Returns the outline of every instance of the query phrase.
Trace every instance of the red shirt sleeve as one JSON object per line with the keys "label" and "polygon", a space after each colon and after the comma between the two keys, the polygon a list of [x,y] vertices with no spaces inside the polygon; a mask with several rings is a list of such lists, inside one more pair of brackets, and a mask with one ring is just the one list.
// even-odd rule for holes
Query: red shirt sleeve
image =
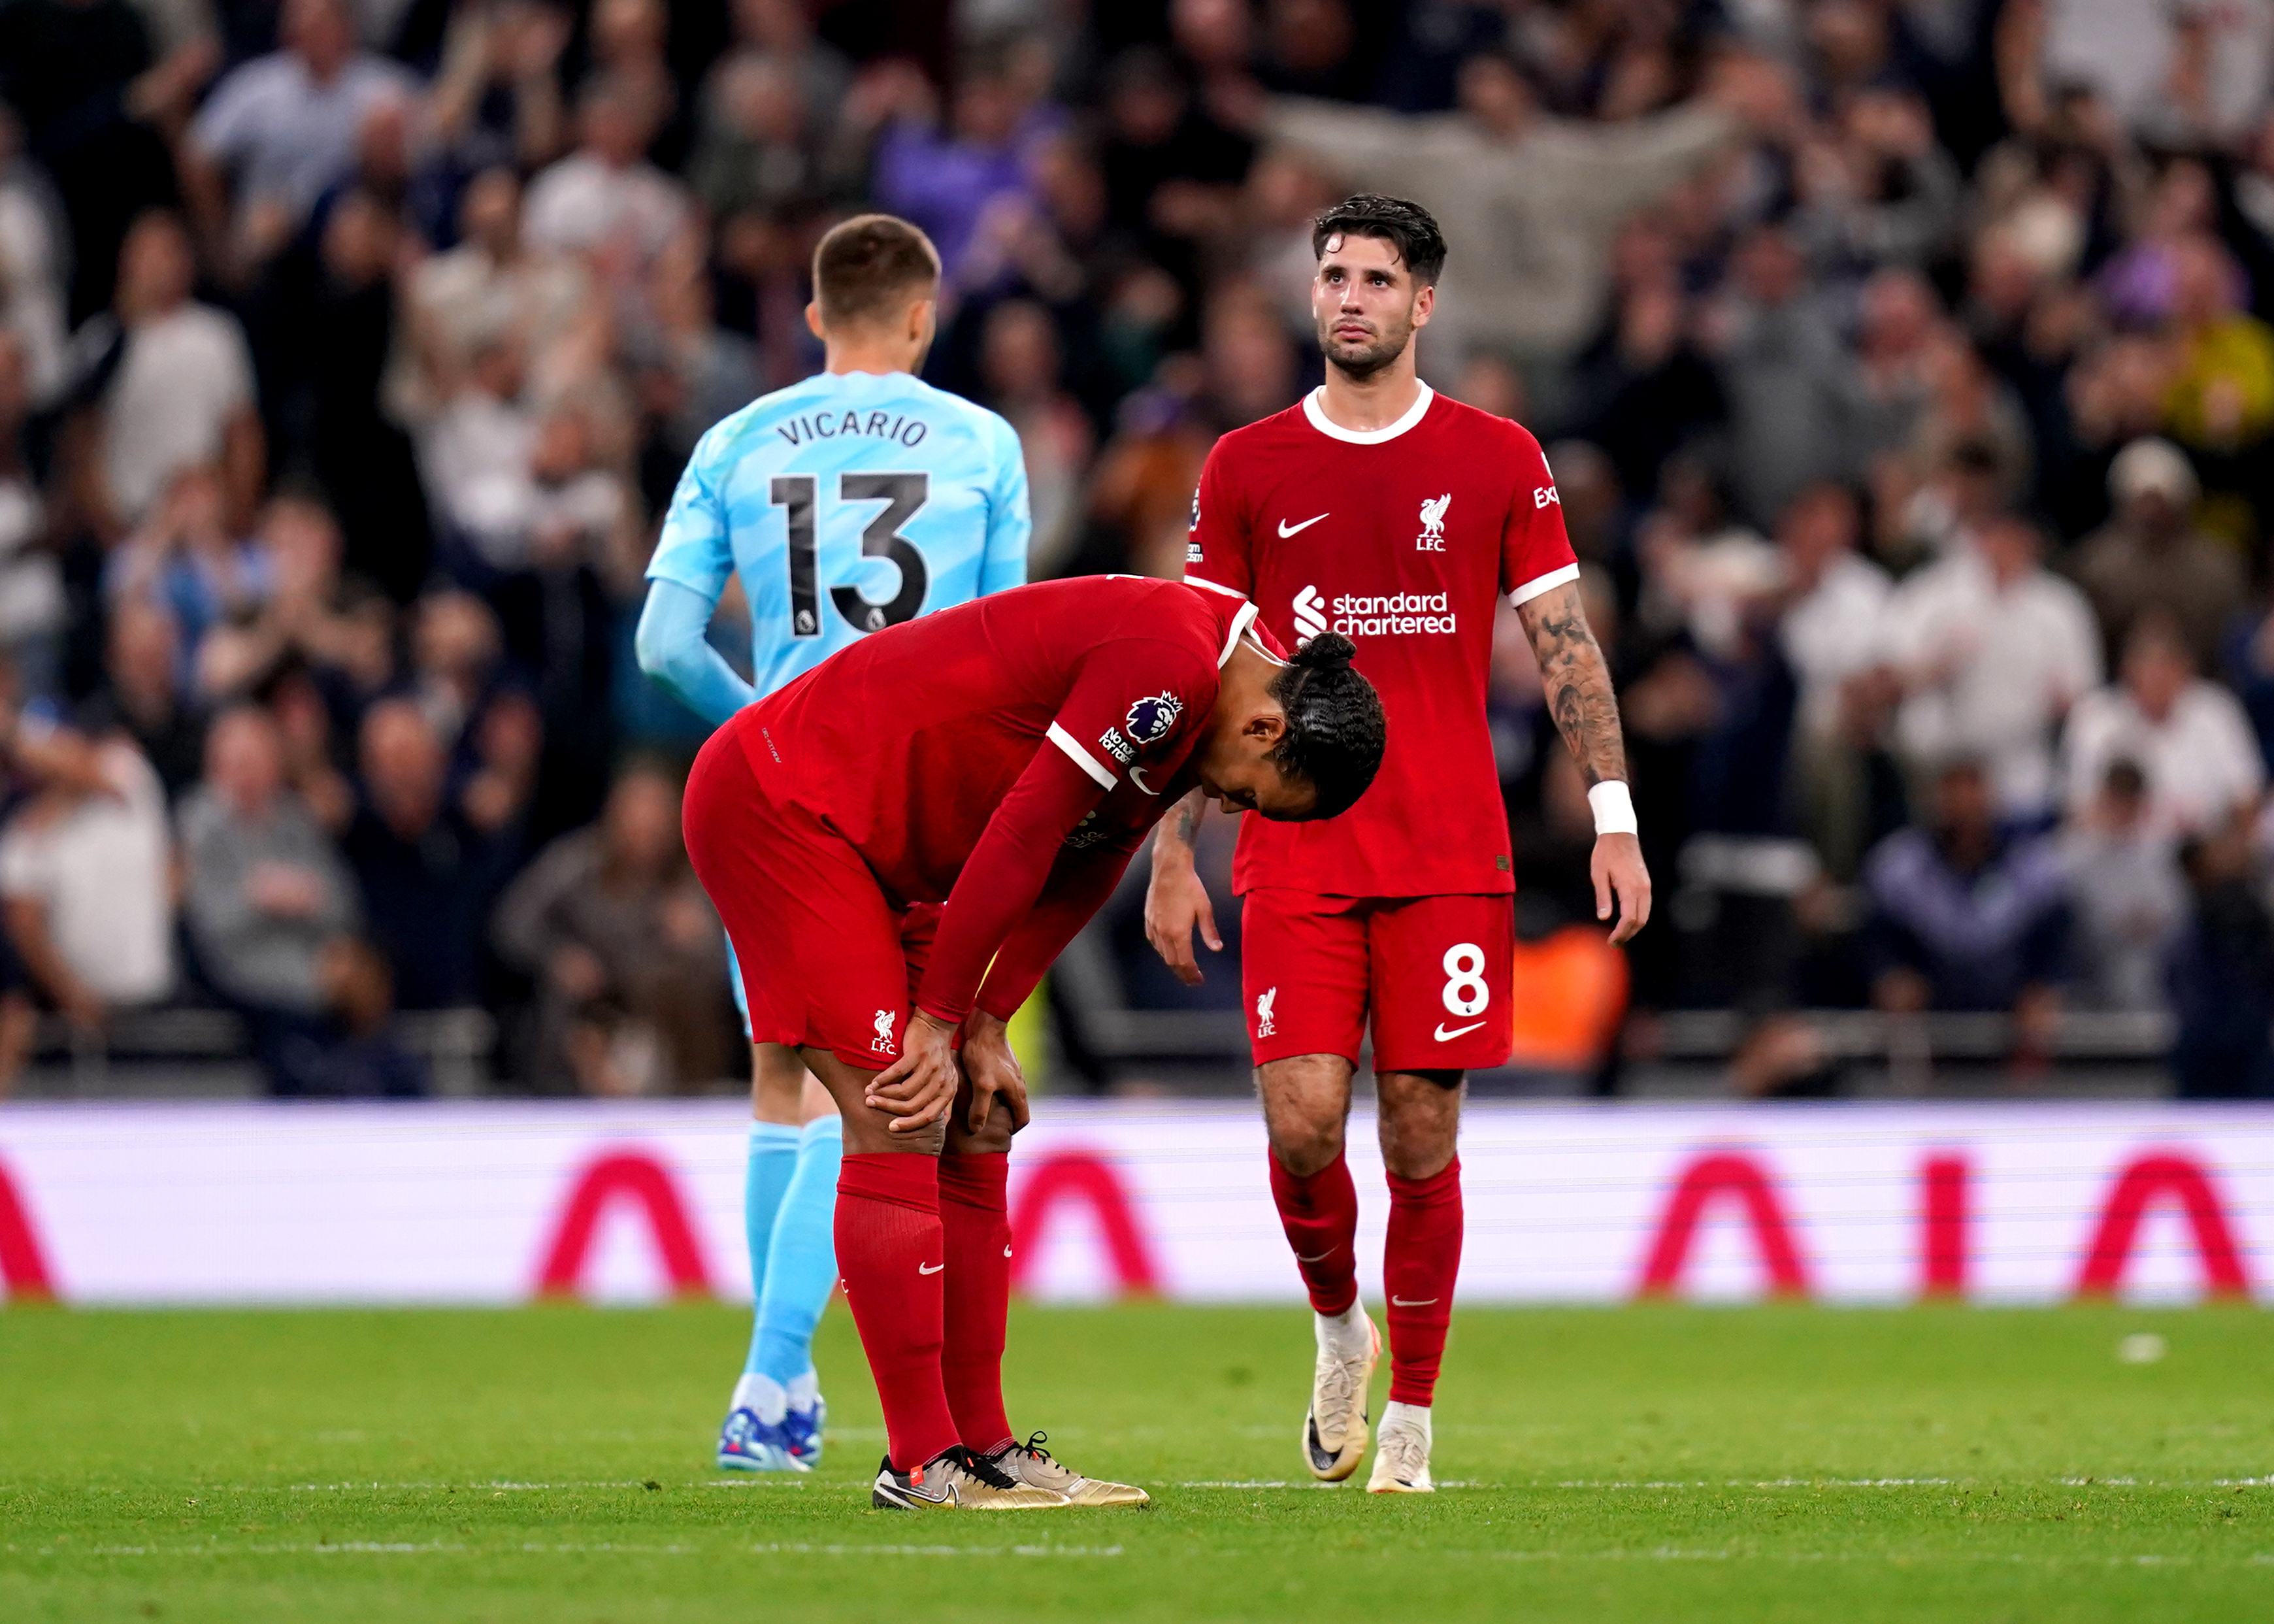
{"label": "red shirt sleeve", "polygon": [[1253,597],[1253,572],[1248,520],[1225,448],[1228,442],[1220,440],[1207,457],[1195,496],[1187,545],[1185,579],[1188,582],[1220,589],[1242,597]]}
{"label": "red shirt sleeve", "polygon": [[1129,841],[1060,855],[1035,907],[1014,928],[996,957],[977,997],[978,1008],[1006,1023],[1030,995],[1061,953],[1114,892],[1135,850],[1148,831],[1136,831]]}
{"label": "red shirt sleeve", "polygon": [[1577,561],[1568,540],[1559,494],[1537,440],[1518,426],[1512,425],[1517,473],[1502,535],[1500,585],[1514,605],[1522,603],[1579,577]]}
{"label": "red shirt sleeve", "polygon": [[[1042,745],[989,821],[948,896],[916,1003],[941,1022],[959,1023],[971,1009],[984,975],[1020,923],[1028,919],[1077,827],[1126,776],[1145,794],[1153,794],[1148,781],[1164,784],[1184,763],[1214,705],[1217,678],[1216,668],[1186,647],[1151,638],[1121,638],[1101,644],[1087,656]],[[1030,943],[1026,957],[1063,924],[1077,897],[1068,893],[1069,906]],[[1111,890],[1108,882],[1065,931],[1068,939]]]}
{"label": "red shirt sleeve", "polygon": [[1049,729],[1048,740],[1084,770],[1101,791],[1110,791],[1126,779],[1148,794],[1183,766],[1215,700],[1219,675],[1215,665],[1176,643],[1137,637],[1103,644],[1088,656],[1081,673]]}

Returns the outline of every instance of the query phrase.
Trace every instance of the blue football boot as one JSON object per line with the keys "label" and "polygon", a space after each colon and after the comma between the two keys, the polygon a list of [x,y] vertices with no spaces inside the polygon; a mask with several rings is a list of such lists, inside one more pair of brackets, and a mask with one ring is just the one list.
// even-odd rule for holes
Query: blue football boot
{"label": "blue football boot", "polygon": [[743,1471],[804,1472],[811,1469],[809,1462],[795,1456],[784,1426],[764,1424],[754,1410],[738,1407],[725,1420],[718,1444],[717,1462],[721,1469]]}
{"label": "blue football boot", "polygon": [[785,1440],[789,1457],[803,1469],[817,1469],[822,1457],[826,1412],[825,1401],[817,1396],[811,1410],[802,1410],[793,1407],[787,1411],[779,1431]]}

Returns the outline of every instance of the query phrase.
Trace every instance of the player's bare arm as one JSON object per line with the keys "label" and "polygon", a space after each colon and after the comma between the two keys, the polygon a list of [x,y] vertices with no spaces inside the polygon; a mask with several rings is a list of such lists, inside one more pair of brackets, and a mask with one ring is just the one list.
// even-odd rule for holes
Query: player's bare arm
{"label": "player's bare arm", "polygon": [[[1621,725],[1607,662],[1588,624],[1578,585],[1569,582],[1526,601],[1517,609],[1537,658],[1549,710],[1592,794],[1598,785],[1625,782],[1627,775]],[[1610,940],[1618,944],[1630,939],[1648,921],[1652,884],[1634,833],[1614,830],[1598,835],[1590,865],[1600,918],[1611,919],[1615,899],[1618,921]]]}
{"label": "player's bare arm", "polygon": [[1147,895],[1145,922],[1148,939],[1174,974],[1186,985],[1197,985],[1204,978],[1193,944],[1194,928],[1211,951],[1223,949],[1209,894],[1194,868],[1197,830],[1207,814],[1208,801],[1204,792],[1195,789],[1159,824],[1154,837],[1153,868]]}
{"label": "player's bare arm", "polygon": [[1606,661],[1588,624],[1577,585],[1569,582],[1528,601],[1517,611],[1536,656],[1551,714],[1590,789],[1604,781],[1626,779],[1622,731]]}

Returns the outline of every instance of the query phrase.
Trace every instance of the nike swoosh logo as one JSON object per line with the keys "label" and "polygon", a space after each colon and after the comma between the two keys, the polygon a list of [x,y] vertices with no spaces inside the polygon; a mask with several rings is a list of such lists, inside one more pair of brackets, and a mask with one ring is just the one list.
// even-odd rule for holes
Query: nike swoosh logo
{"label": "nike swoosh logo", "polygon": [[919,1275],[930,1275],[941,1272],[945,1267],[943,1264],[932,1265],[919,1265]]}
{"label": "nike swoosh logo", "polygon": [[1160,792],[1153,789],[1143,781],[1143,768],[1133,766],[1129,770],[1129,775],[1133,783],[1143,792],[1150,796],[1157,797]]}
{"label": "nike swoosh logo", "polygon": [[1331,1251],[1314,1256],[1297,1255],[1299,1263],[1311,1263],[1324,1260],[1332,1255]]}
{"label": "nike swoosh logo", "polygon": [[1406,1308],[1434,1304],[1439,1299],[1408,1300],[1397,1298],[1393,1295],[1390,1300],[1392,1306]]}
{"label": "nike swoosh logo", "polygon": [[1326,511],[1311,518],[1291,525],[1282,520],[1277,525],[1277,533],[1282,540],[1290,537],[1316,524],[1329,515]]}
{"label": "nike swoosh logo", "polygon": [[1477,1029],[1487,1023],[1482,1019],[1448,1031],[1442,1023],[1436,1027],[1434,1035],[1437,1041],[1444,1042]]}
{"label": "nike swoosh logo", "polygon": [[1013,1257],[1013,1249],[1007,1245],[1004,1250],[1003,1255],[1005,1258],[1009,1258]]}

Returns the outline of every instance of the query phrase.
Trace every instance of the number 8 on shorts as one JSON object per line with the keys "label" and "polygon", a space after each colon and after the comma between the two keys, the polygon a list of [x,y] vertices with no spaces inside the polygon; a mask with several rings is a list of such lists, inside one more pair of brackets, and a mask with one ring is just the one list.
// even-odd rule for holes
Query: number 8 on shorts
{"label": "number 8 on shorts", "polygon": [[1475,943],[1462,942],[1447,948],[1441,963],[1448,978],[1441,994],[1445,1010],[1457,1016],[1470,1017],[1483,1014],[1490,1001],[1490,986],[1483,976],[1488,962],[1482,949]]}

